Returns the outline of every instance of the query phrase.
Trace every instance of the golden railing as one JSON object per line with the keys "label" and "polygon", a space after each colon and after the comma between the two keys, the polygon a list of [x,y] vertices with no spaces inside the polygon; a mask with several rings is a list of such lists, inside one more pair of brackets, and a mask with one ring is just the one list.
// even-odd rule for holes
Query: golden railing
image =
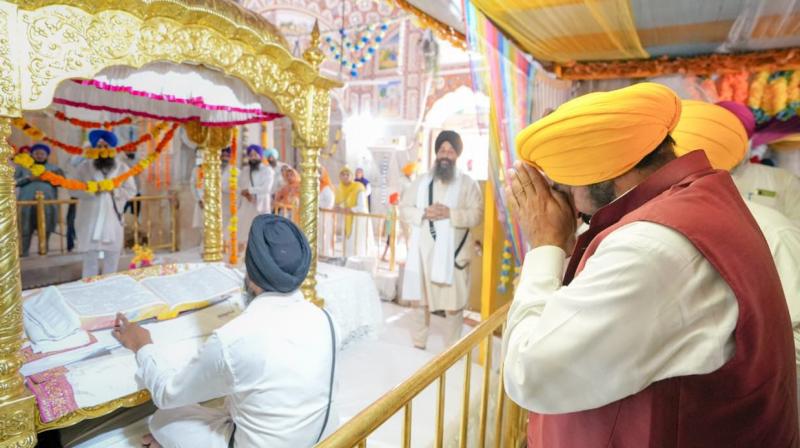
{"label": "golden railing", "polygon": [[[137,196],[130,199],[133,211],[133,219],[130,225],[134,244],[146,241],[152,250],[167,249],[174,252],[178,251],[179,231],[178,213],[179,203],[176,192],[172,192],[164,195]],[[37,229],[38,251],[39,255],[46,255],[48,251],[48,241],[46,229],[46,206],[56,206],[56,228],[51,232],[59,236],[59,252],[64,255],[67,251],[65,245],[68,228],[62,206],[75,205],[79,207],[80,199],[44,199],[43,192],[37,192],[34,200],[17,202],[17,212],[20,217],[23,207],[35,207]],[[163,217],[164,204],[168,205],[170,212],[168,238],[164,235]],[[21,242],[22,224],[18,219],[18,230]],[[123,225],[126,225],[123,218]]]}
{"label": "golden railing", "polygon": [[[329,209],[320,209],[319,221],[323,227],[329,224],[333,227],[330,232],[321,231],[321,242],[318,248],[321,254],[326,254],[330,256],[336,256],[340,253],[342,257],[365,255],[356,253],[348,253],[343,223],[346,216],[367,218],[379,223],[380,232],[375,232],[378,236],[376,242],[379,251],[383,249],[386,238],[386,227],[387,222],[391,223],[391,233],[389,237],[389,271],[395,271],[397,259],[397,238],[400,224],[397,206],[393,206],[393,212],[390,217],[382,215],[363,213],[358,213],[347,210]],[[341,237],[341,250],[337,250],[337,237]],[[330,215],[333,219],[324,219]],[[342,221],[341,226],[338,221]],[[326,234],[330,238],[325,238]]]}
{"label": "golden railing", "polygon": [[[465,359],[464,384],[461,413],[459,447],[467,447],[472,359],[473,350],[482,344],[481,353],[483,373],[478,440],[474,446],[484,447],[489,426],[488,418],[490,383],[492,368],[492,350],[494,335],[497,330],[502,330],[510,304],[507,304],[498,310],[448,350],[436,357],[405,381],[388,392],[316,446],[322,448],[366,447],[368,436],[403,408],[404,420],[402,428],[402,447],[411,447],[412,419],[412,400],[431,384],[438,379],[438,394],[436,420],[435,447],[442,447],[444,436],[445,374],[460,359]],[[526,413],[510,400],[506,399],[502,378],[504,373],[501,366],[498,380],[495,419],[492,429],[495,447],[520,447],[525,438]],[[503,366],[501,357],[499,365]]]}

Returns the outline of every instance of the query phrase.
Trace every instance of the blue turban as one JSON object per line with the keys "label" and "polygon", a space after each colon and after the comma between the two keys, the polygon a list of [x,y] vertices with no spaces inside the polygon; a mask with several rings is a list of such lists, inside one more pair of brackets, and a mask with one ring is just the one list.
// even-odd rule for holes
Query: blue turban
{"label": "blue turban", "polygon": [[266,292],[274,292],[287,293],[297,290],[308,274],[311,260],[311,250],[308,242],[303,232],[289,219],[274,214],[263,214],[256,217],[252,222],[249,234],[245,258],[246,271],[248,278]]}
{"label": "blue turban", "polygon": [[41,150],[46,152],[48,156],[51,154],[51,148],[47,145],[40,143],[38,143],[29,148],[28,152],[32,154],[33,152],[37,150]]}
{"label": "blue turban", "polygon": [[264,151],[264,157],[268,159],[268,158],[272,157],[276,160],[279,160],[279,152],[274,148],[269,148]]}
{"label": "blue turban", "polygon": [[91,130],[88,136],[90,143],[93,148],[96,148],[100,140],[105,141],[109,147],[116,147],[118,143],[118,139],[114,133],[110,131],[101,129]]}
{"label": "blue turban", "polygon": [[253,144],[254,145],[250,145],[247,147],[246,154],[248,155],[253,151],[254,151],[259,154],[259,156],[263,158],[264,152],[263,148],[261,146]]}
{"label": "blue turban", "polygon": [[221,150],[222,153],[231,153],[232,151],[230,146],[228,147],[226,147]]}

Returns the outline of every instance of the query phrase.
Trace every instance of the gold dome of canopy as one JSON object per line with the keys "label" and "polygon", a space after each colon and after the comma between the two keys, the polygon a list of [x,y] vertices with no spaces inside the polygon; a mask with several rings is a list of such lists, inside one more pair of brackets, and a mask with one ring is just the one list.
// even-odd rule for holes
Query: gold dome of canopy
{"label": "gold dome of canopy", "polygon": [[211,28],[256,48],[266,44],[276,44],[291,52],[289,45],[276,26],[258,14],[239,5],[232,0],[7,0],[11,3],[17,4],[20,9],[33,10],[46,6],[55,5],[72,6],[93,14],[107,10],[121,10],[143,19],[162,16],[175,20],[185,25],[199,25]]}

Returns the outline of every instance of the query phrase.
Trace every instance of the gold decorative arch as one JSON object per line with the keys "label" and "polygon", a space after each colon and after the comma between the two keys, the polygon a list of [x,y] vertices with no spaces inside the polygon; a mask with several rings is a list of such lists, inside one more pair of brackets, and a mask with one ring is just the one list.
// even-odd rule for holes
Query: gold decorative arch
{"label": "gold decorative arch", "polygon": [[[244,81],[256,94],[269,98],[293,123],[293,143],[302,155],[301,223],[316,255],[316,231],[319,152],[327,144],[330,102],[329,91],[342,85],[321,76],[318,69],[323,57],[319,48],[319,31],[315,26],[311,46],[300,59],[292,57],[285,40],[276,28],[260,16],[241,7],[229,0],[0,0],[0,159],[10,160],[13,151],[6,141],[11,132],[10,119],[28,111],[49,107],[58,83],[71,78],[90,78],[106,67],[123,65],[137,67],[157,61],[203,65]],[[7,162],[0,165],[0,448],[34,446],[36,430],[42,428],[35,416],[33,399],[24,387],[19,370],[21,359],[18,353],[22,336],[21,293],[17,242],[13,169]],[[316,256],[302,289],[308,299],[321,304],[315,295]],[[218,169],[219,138],[205,138],[205,149],[214,154],[204,159]],[[204,219],[212,230],[220,232],[221,211],[207,212]],[[221,259],[221,247],[216,243],[203,251],[206,260]],[[207,176],[218,185],[207,185],[206,194],[219,195],[219,176]],[[70,423],[106,411],[93,409],[89,414],[68,419]],[[142,401],[138,398],[114,404],[118,407]],[[206,242],[220,239],[206,235]]]}

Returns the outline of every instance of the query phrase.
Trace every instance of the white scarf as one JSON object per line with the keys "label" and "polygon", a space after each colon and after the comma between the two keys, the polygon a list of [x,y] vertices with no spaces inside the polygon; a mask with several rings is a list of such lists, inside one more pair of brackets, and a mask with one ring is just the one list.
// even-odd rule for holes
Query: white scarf
{"label": "white scarf", "polygon": [[[431,270],[428,280],[436,284],[452,285],[453,281],[455,258],[455,233],[449,218],[433,222],[436,234],[432,258],[430,262]],[[422,299],[421,282],[421,266],[420,231],[429,231],[429,225],[426,219],[412,227],[408,256],[403,276],[402,299],[418,301]],[[453,183],[449,184],[444,203],[451,211],[457,207],[462,179],[460,172],[456,171]],[[423,210],[428,207],[428,201],[429,185],[433,178],[430,173],[423,177],[418,185],[416,207]]]}

